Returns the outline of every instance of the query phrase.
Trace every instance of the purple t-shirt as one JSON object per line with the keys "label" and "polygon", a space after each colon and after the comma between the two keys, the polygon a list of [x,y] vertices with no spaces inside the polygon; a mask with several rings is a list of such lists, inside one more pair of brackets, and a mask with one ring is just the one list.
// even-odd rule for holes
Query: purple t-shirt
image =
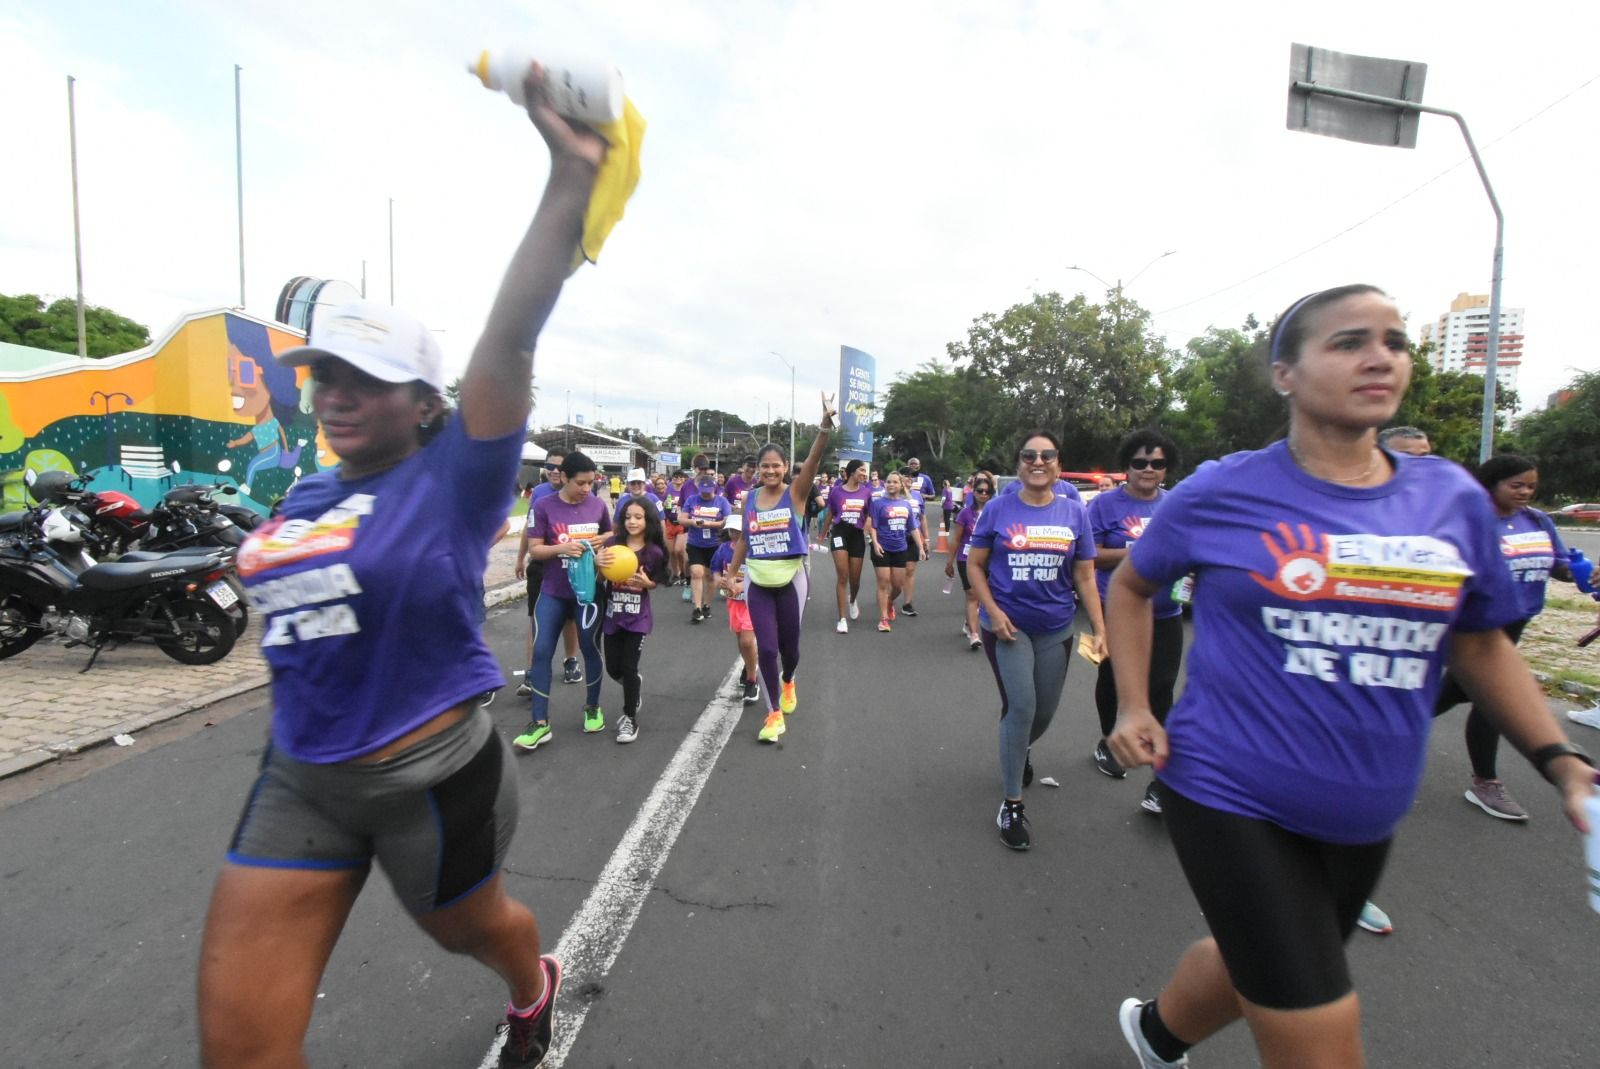
{"label": "purple t-shirt", "polygon": [[534,487],[530,497],[530,509],[535,504],[550,494],[558,492],[557,488],[549,482],[545,481],[540,483]]}
{"label": "purple t-shirt", "polygon": [[[1166,494],[1166,490],[1158,489],[1155,499],[1143,500],[1126,493],[1125,488],[1120,487],[1098,494],[1087,507],[1093,541],[1097,547],[1112,549],[1126,548],[1141,537]],[[1153,600],[1154,619],[1165,619],[1181,615],[1183,607],[1172,600],[1170,584],[1162,587]],[[1112,569],[1096,569],[1096,582],[1102,602],[1107,598]]]}
{"label": "purple t-shirt", "polygon": [[723,495],[737,507],[742,506],[744,497],[750,485],[740,472],[736,472],[728,477],[723,488]]}
{"label": "purple t-shirt", "polygon": [[953,488],[949,487],[944,487],[942,495],[942,510],[948,512],[954,510]]}
{"label": "purple t-shirt", "polygon": [[627,501],[636,496],[644,498],[653,505],[659,518],[664,518],[664,509],[660,499],[653,491],[647,490],[641,494],[636,495],[626,492],[619,497],[613,515],[613,527],[621,528],[622,511]]}
{"label": "purple t-shirt", "polygon": [[[995,498],[981,513],[970,540],[971,546],[991,550],[985,573],[995,601],[1017,629],[1029,634],[1043,634],[1069,627],[1076,613],[1076,593],[1073,584],[1073,564],[1096,557],[1085,508],[1080,501],[1056,495],[1045,505],[1030,505],[1017,494]],[[980,623],[983,628],[993,630],[986,610],[980,605]]]}
{"label": "purple t-shirt", "polygon": [[1318,481],[1295,466],[1282,443],[1205,464],[1165,498],[1159,518],[1131,548],[1129,561],[1140,576],[1160,586],[1195,572],[1194,632],[1186,689],[1167,722],[1172,754],[1160,777],[1190,799],[1217,809],[1267,821],[1324,842],[1371,843],[1388,837],[1412,803],[1422,773],[1434,704],[1453,629],[1483,632],[1517,620],[1520,609],[1500,547],[1487,494],[1462,469],[1438,457],[1405,458],[1389,483],[1368,489]]}
{"label": "purple t-shirt", "polygon": [[[542,499],[534,508],[534,518],[529,534],[530,545],[558,545],[577,540],[584,540],[595,544],[595,548],[612,529],[612,522],[604,501],[592,495],[587,495],[577,504],[568,503],[559,493]],[[566,574],[569,558],[557,557],[545,564],[540,593],[568,600],[574,599],[575,595]]]}
{"label": "purple t-shirt", "polygon": [[978,520],[980,513],[969,505],[962,508],[955,519],[955,526],[962,532],[958,536],[959,546],[956,558],[958,562],[964,562],[968,560],[971,536]]}
{"label": "purple t-shirt", "polygon": [[907,499],[912,507],[911,530],[920,536],[926,504],[924,496],[920,491],[913,490],[908,493]]}
{"label": "purple t-shirt", "polygon": [[754,559],[765,560],[804,557],[807,551],[805,539],[792,498],[789,486],[785,485],[776,504],[770,509],[761,509],[758,504],[759,488],[746,494],[744,512],[744,536],[747,542],[747,554]]}
{"label": "purple t-shirt", "polygon": [[[1057,495],[1081,502],[1081,494],[1071,483],[1063,479],[1058,479],[1053,486],[1053,492]],[[1023,488],[1021,479],[1014,479],[1001,488],[997,497],[1001,497],[1018,493]]]}
{"label": "purple t-shirt", "polygon": [[829,494],[827,504],[834,523],[862,528],[865,521],[867,505],[872,499],[871,487],[864,483],[854,490],[849,489],[841,482],[835,483]]}
{"label": "purple t-shirt", "polygon": [[1553,524],[1542,511],[1526,506],[1505,520],[1495,515],[1495,529],[1515,586],[1520,618],[1529,619],[1542,612],[1550,573],[1556,562],[1566,560],[1567,552]]}
{"label": "purple t-shirt", "polygon": [[[714,553],[709,567],[713,574],[719,575],[725,571],[732,562],[734,550],[734,542],[728,541],[721,544]],[[744,602],[749,585],[748,564],[741,566],[740,574],[744,581],[739,594],[729,600]]]}
{"label": "purple t-shirt", "polygon": [[904,497],[891,497],[886,494],[871,500],[868,513],[877,536],[877,541],[884,551],[891,553],[905,551],[908,546],[908,538],[913,526],[913,506],[910,500]]}
{"label": "purple t-shirt", "polygon": [[913,491],[920,493],[925,498],[933,496],[935,489],[930,476],[920,471],[915,476],[902,471],[902,476],[906,479],[908,492]]}
{"label": "purple t-shirt", "polygon": [[[607,634],[625,631],[649,635],[653,625],[650,596],[650,591],[634,584],[608,582],[602,629]],[[661,575],[665,560],[661,550],[653,544],[647,542],[642,550],[637,551],[640,569],[653,579]]]}
{"label": "purple t-shirt", "polygon": [[717,493],[708,499],[697,495],[685,499],[680,515],[680,521],[687,528],[688,544],[705,548],[714,548],[720,540],[722,527],[690,527],[688,520],[695,518],[712,521],[726,518],[733,510],[728,499]]}
{"label": "purple t-shirt", "polygon": [[427,446],[383,473],[342,481],[336,469],[299,479],[284,501],[281,516],[250,532],[237,561],[250,603],[264,623],[262,650],[273,675],[273,745],[297,760],[320,764],[344,761],[373,752],[461,702],[504,683],[497,661],[480,637],[481,586],[490,540],[505,519],[512,498],[524,431],[489,440],[470,439],[459,415]]}

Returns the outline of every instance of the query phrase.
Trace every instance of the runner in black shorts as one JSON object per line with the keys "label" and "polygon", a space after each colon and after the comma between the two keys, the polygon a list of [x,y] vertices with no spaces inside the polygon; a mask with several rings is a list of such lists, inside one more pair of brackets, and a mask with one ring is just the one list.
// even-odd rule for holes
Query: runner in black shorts
{"label": "runner in black shorts", "polygon": [[[1494,532],[1489,498],[1467,473],[1440,458],[1397,458],[1376,444],[1376,429],[1393,419],[1411,377],[1412,362],[1403,320],[1394,301],[1372,286],[1346,286],[1304,297],[1276,319],[1268,344],[1274,388],[1289,401],[1288,439],[1205,465],[1171,492],[1111,578],[1107,602],[1119,712],[1108,746],[1121,766],[1155,765],[1171,842],[1212,935],[1189,946],[1156,1000],[1126,999],[1118,1014],[1123,1033],[1145,1069],[1187,1064],[1186,1049],[1243,1016],[1252,1031],[1265,1069],[1340,1069],[1364,1064],[1359,1007],[1343,948],[1380,873],[1394,828],[1410,809],[1420,784],[1441,672],[1446,660],[1507,737],[1560,790],[1568,817],[1580,829],[1594,773],[1563,735],[1528,668],[1501,628],[1515,617],[1513,582]],[[1189,574],[1195,574],[1194,642],[1187,687],[1163,726],[1153,714],[1150,692],[1155,594]]]}
{"label": "runner in black shorts", "polygon": [[846,463],[843,476],[830,488],[822,518],[836,572],[837,633],[848,633],[848,621],[858,618],[857,600],[861,583],[862,563],[866,553],[865,517],[871,498],[871,489],[866,483],[866,465],[857,458]]}

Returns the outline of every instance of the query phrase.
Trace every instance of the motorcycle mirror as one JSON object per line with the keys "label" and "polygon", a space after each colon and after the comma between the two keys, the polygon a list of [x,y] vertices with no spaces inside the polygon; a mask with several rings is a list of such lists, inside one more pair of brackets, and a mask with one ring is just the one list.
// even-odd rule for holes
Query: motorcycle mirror
{"label": "motorcycle mirror", "polygon": [[24,476],[25,485],[31,488],[35,484],[37,477],[37,472],[32,469],[26,469]]}
{"label": "motorcycle mirror", "polygon": [[180,463],[175,460],[170,464],[171,471],[175,474],[180,473],[182,470]]}
{"label": "motorcycle mirror", "polygon": [[224,459],[217,462],[216,468],[219,473],[226,473],[231,470],[232,465],[230,460]]}

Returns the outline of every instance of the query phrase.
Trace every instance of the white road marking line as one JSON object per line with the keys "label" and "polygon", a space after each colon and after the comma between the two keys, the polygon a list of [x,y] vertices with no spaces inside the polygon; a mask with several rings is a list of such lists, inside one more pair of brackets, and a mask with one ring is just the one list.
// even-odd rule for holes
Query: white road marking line
{"label": "white road marking line", "polygon": [[[667,857],[743,712],[742,693],[730,689],[742,676],[743,662],[736,661],[666,768],[625,833],[591,891],[563,933],[553,953],[563,964],[562,987],[569,993],[557,1003],[552,1046],[540,1069],[559,1069],[582,1028],[589,1006],[573,997],[583,986],[603,980],[616,960]],[[504,1037],[497,1036],[478,1068],[491,1069],[497,1064]]]}

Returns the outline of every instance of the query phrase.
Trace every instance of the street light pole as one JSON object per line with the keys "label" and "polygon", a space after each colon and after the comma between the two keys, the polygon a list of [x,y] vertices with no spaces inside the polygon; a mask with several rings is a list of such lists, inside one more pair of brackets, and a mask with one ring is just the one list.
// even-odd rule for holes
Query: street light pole
{"label": "street light pole", "polygon": [[795,365],[781,354],[774,351],[769,351],[770,355],[777,356],[791,370],[791,407],[789,457],[789,462],[792,466],[795,462],[795,425],[796,417],[795,394]]}

